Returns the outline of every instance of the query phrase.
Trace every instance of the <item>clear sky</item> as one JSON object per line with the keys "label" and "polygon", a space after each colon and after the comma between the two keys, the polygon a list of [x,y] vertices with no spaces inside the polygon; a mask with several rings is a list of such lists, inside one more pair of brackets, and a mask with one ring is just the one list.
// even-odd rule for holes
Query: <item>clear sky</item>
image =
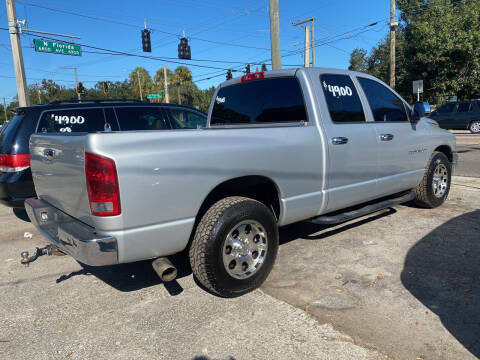
{"label": "clear sky", "polygon": [[[134,1],[92,0],[75,1],[57,0],[16,0],[18,19],[27,19],[27,28],[32,29],[80,36],[78,43],[109,49],[150,56],[170,58],[174,61],[187,64],[193,72],[194,80],[200,88],[215,86],[224,80],[227,68],[244,70],[244,64],[265,60],[270,63],[270,40],[268,0],[243,0],[233,1],[211,0],[138,0]],[[340,68],[348,67],[350,52],[356,47],[370,49],[387,34],[390,0],[279,0],[280,28],[283,67],[294,67],[303,64],[304,29],[290,25],[311,16],[315,17],[316,58],[316,66]],[[173,70],[178,65],[161,60],[91,53],[85,51],[100,51],[84,47],[82,57],[40,53],[33,50],[33,39],[41,36],[22,35],[22,44],[28,84],[39,83],[42,78],[52,79],[63,85],[73,86],[74,80],[73,70],[59,69],[63,66],[77,66],[79,79],[89,88],[99,81],[123,81],[134,67],[144,66],[153,77],[156,71],[165,65]],[[0,30],[0,98],[6,97],[8,102],[17,94],[8,31]],[[177,46],[183,30],[191,45],[192,59],[209,61],[185,61],[177,59]],[[148,27],[152,29],[152,53],[142,53],[140,31],[146,18]],[[8,24],[4,0],[0,2],[0,27],[6,28]],[[202,65],[206,68],[192,66],[192,64]],[[366,27],[375,21],[377,25]],[[257,65],[252,65],[253,72]]]}

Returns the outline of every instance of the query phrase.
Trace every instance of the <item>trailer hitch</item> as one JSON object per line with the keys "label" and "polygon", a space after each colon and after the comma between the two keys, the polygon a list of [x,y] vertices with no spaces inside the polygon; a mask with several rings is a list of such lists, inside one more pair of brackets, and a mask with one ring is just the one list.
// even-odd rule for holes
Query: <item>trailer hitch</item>
{"label": "trailer hitch", "polygon": [[21,252],[21,262],[24,266],[28,267],[30,263],[34,261],[39,257],[45,255],[63,255],[63,254],[59,249],[52,245],[47,245],[46,247],[40,248],[36,247],[34,251],[32,256],[29,256],[29,252],[25,251]]}

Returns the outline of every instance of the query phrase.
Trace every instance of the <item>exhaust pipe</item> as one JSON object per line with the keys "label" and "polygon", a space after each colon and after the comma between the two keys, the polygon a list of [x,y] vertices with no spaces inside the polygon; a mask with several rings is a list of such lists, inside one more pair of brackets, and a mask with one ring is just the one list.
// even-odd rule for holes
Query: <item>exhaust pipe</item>
{"label": "exhaust pipe", "polygon": [[155,259],[152,263],[152,266],[155,271],[161,279],[163,282],[167,282],[172,281],[177,277],[177,270],[175,266],[171,263],[169,259],[165,257]]}

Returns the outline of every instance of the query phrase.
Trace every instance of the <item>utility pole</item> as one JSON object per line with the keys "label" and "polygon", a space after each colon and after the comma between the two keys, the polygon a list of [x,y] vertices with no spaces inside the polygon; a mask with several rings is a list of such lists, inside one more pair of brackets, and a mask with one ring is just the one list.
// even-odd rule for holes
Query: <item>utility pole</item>
{"label": "utility pole", "polygon": [[311,21],[311,41],[312,59],[312,67],[315,67],[316,65],[315,48],[315,44],[314,46],[315,41],[314,32],[314,19],[312,16]]}
{"label": "utility pole", "polygon": [[304,61],[304,67],[309,67],[310,63],[310,28],[309,26],[305,26],[305,42]]}
{"label": "utility pole", "polygon": [[168,83],[167,74],[167,70],[166,66],[163,67],[164,77],[164,84],[165,98],[165,102],[168,103],[169,103]]}
{"label": "utility pole", "polygon": [[271,49],[272,70],[276,70],[281,69],[280,42],[279,14],[279,9],[278,0],[269,0],[270,24]]}
{"label": "utility pole", "polygon": [[139,87],[140,100],[143,101],[142,86],[140,80],[140,76],[138,68],[136,72],[137,74],[137,76]]}
{"label": "utility pole", "polygon": [[30,102],[27,87],[26,78],[21,45],[20,36],[21,29],[16,16],[16,10],[14,0],[6,0],[6,6],[8,19],[8,23],[10,36],[13,60],[17,86],[17,91],[19,103],[20,106],[29,106]]}
{"label": "utility pole", "polygon": [[395,65],[396,60],[395,45],[395,40],[396,35],[395,31],[398,24],[395,20],[396,0],[391,0],[390,15],[390,84],[391,88],[395,89],[395,79],[396,73],[395,75],[396,69]]}
{"label": "utility pole", "polygon": [[3,100],[4,106],[5,122],[9,121],[8,120],[7,115],[7,111],[6,100],[4,96]]}
{"label": "utility pole", "polygon": [[[302,25],[308,22],[310,22],[310,29],[308,25],[305,28],[305,58],[309,61],[305,60],[305,67],[308,67],[310,63],[310,57],[307,49],[311,49],[312,55],[312,61],[311,63],[314,68],[316,65],[315,52],[315,48],[314,44],[315,40],[314,35],[314,18],[312,17],[305,20],[292,24],[292,26],[297,26]],[[308,36],[309,28],[310,30],[310,35],[311,41],[307,41]],[[307,42],[310,42],[310,45],[307,44]]]}
{"label": "utility pole", "polygon": [[43,103],[41,101],[41,94],[40,90],[37,83],[36,85],[35,83],[35,89],[37,93],[38,97],[39,104]]}
{"label": "utility pole", "polygon": [[[74,70],[75,88],[76,90],[78,86],[78,82],[77,67],[75,66],[72,67],[64,66],[59,68],[64,69],[72,69]],[[81,94],[77,92],[77,96],[78,100],[81,100]]]}

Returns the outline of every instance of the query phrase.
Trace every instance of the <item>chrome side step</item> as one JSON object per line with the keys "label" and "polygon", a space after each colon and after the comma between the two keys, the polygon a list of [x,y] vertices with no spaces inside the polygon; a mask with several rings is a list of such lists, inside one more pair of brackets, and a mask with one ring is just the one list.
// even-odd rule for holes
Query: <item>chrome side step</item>
{"label": "chrome side step", "polygon": [[389,207],[410,201],[414,199],[414,195],[413,191],[410,191],[405,194],[399,197],[384,200],[376,203],[370,204],[360,208],[354,210],[348,211],[334,215],[322,215],[312,219],[310,221],[316,224],[323,225],[334,225],[367,215]]}

